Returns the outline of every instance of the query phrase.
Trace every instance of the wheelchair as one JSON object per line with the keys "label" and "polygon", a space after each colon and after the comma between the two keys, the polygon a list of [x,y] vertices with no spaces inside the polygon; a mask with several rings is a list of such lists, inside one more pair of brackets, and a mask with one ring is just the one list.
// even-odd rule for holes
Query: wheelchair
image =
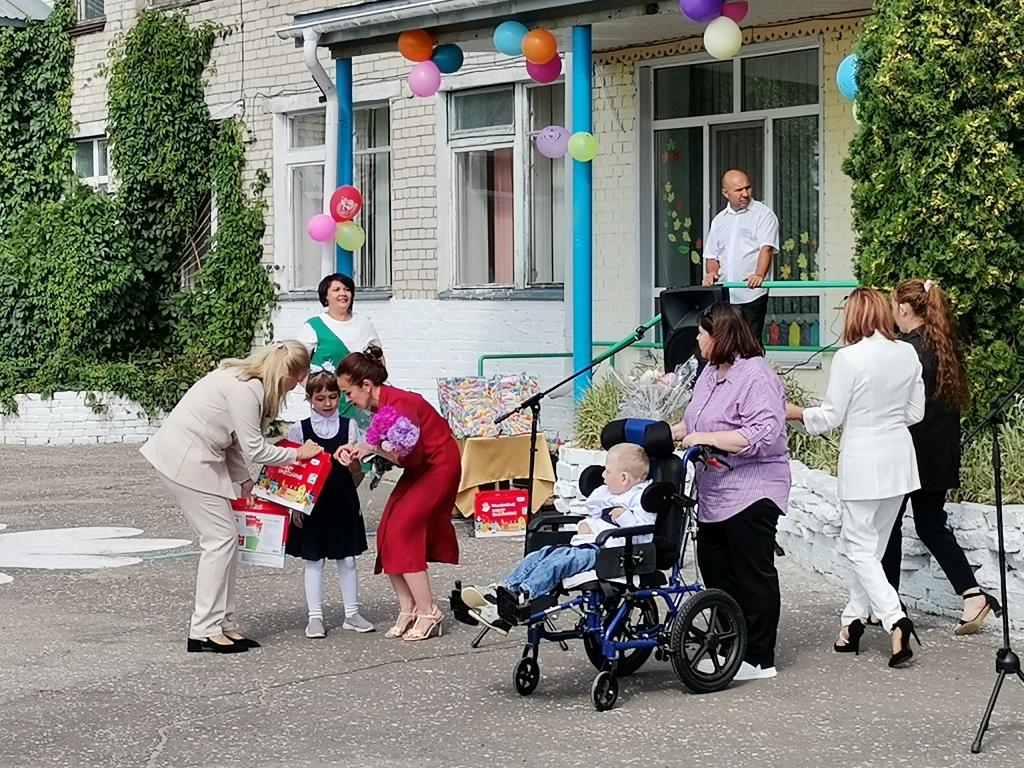
{"label": "wheelchair", "polygon": [[[564,579],[559,589],[520,608],[514,619],[527,627],[527,642],[513,672],[514,689],[524,697],[534,692],[540,681],[539,648],[541,641],[554,641],[567,651],[567,641],[580,640],[591,664],[598,670],[591,686],[591,699],[598,712],[612,709],[619,696],[619,680],[636,673],[653,654],[658,661],[668,661],[681,683],[693,693],[713,693],[729,685],[739,668],[746,650],[747,629],[741,609],[728,593],[684,581],[682,570],[688,543],[695,538],[695,482],[685,491],[688,465],[724,469],[728,467],[706,447],[689,448],[682,458],[676,455],[668,423],[629,419],[609,423],[601,434],[604,449],[623,441],[642,445],[651,460],[651,484],[644,492],[641,504],[656,515],[656,524],[603,531],[595,542],[599,547],[595,569]],[[526,553],[551,545],[567,545],[582,515],[549,515],[534,518],[527,527]],[[450,598],[454,618],[469,625],[480,624],[461,600],[461,582],[457,582]],[[602,482],[603,467],[593,465],[580,473],[580,490],[588,497]],[[576,619],[572,629],[560,629],[555,621],[566,614]],[[603,546],[610,540],[622,540],[621,546]],[[653,535],[653,541],[638,544],[637,539]]]}

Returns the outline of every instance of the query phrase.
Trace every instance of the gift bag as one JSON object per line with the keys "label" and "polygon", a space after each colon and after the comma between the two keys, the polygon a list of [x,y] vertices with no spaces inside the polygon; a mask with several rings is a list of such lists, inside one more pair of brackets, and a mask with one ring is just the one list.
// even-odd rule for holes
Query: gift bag
{"label": "gift bag", "polygon": [[277,568],[284,567],[285,549],[289,524],[290,512],[278,505],[264,500],[250,498],[231,500],[231,506],[235,516],[238,535],[236,549],[240,563]]}
{"label": "gift bag", "polygon": [[481,377],[450,377],[438,379],[438,397],[440,414],[445,418],[457,439],[473,437],[493,437],[499,435],[499,429],[493,420],[500,414],[497,410],[488,379]]}
{"label": "gift bag", "polygon": [[[284,467],[263,466],[252,492],[257,497],[306,514],[310,514],[332,468],[332,458],[324,451],[309,459]],[[288,448],[300,448],[298,444],[283,439],[276,445]]]}
{"label": "gift bag", "polygon": [[[525,400],[540,391],[538,378],[523,373],[518,375],[494,376],[489,379],[491,398],[499,414],[510,412]],[[510,435],[530,434],[532,417],[530,410],[526,409],[513,414],[499,425],[501,435]]]}

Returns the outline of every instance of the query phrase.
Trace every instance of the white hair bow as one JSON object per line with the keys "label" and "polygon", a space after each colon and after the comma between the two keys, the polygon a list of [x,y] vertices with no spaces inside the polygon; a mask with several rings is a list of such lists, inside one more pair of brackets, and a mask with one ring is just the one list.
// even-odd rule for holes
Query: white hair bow
{"label": "white hair bow", "polygon": [[924,281],[924,289],[926,293],[930,290],[931,287],[936,284],[931,280],[929,279]]}
{"label": "white hair bow", "polygon": [[310,365],[310,373],[315,373],[326,372],[332,374],[336,374],[336,369],[334,365],[330,360],[326,360],[320,365]]}

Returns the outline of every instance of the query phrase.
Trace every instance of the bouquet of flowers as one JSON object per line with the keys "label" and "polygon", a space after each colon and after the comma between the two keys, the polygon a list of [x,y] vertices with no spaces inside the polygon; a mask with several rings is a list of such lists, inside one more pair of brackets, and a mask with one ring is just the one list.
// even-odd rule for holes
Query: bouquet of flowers
{"label": "bouquet of flowers", "polygon": [[696,378],[697,362],[694,357],[671,372],[661,373],[655,368],[637,368],[627,377],[623,377],[612,369],[612,374],[619,382],[622,391],[619,418],[636,418],[668,421],[673,423],[679,420],[690,399],[694,382]]}
{"label": "bouquet of flowers", "polygon": [[[377,447],[402,459],[409,455],[414,449],[419,440],[421,430],[411,420],[403,416],[393,407],[385,406],[374,414],[366,431],[365,440],[371,447]],[[385,472],[393,466],[386,458],[378,455],[371,458],[370,489],[374,489],[379,483]]]}

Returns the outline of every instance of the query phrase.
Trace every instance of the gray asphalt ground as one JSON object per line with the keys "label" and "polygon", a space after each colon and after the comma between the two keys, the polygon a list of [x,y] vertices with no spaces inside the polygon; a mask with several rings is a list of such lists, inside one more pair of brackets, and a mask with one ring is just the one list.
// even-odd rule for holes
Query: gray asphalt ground
{"label": "gray asphalt ground", "polygon": [[[553,645],[541,646],[541,684],[530,698],[517,695],[510,682],[524,636],[489,637],[478,651],[468,647],[475,631],[450,621],[442,638],[414,644],[382,637],[396,610],[385,578],[372,576],[372,552],[360,559],[364,614],[382,629],[366,636],[334,629],[325,640],[306,640],[301,565],[291,560],[283,571],[246,566],[240,572],[240,599],[247,632],[264,643],[263,649],[235,656],[184,652],[196,563],[193,547],[153,554],[141,564],[107,570],[53,571],[0,567],[15,580],[0,587],[0,768],[127,766],[143,768],[353,766],[727,766],[1024,766],[1024,685],[1007,682],[981,756],[968,750],[995,677],[992,664],[999,639],[995,622],[980,636],[954,640],[948,619],[919,618],[922,647],[908,670],[887,669],[888,639],[873,629],[859,658],[831,652],[842,596],[840,589],[781,557],[783,609],[778,646],[778,679],[744,683],[705,697],[686,693],[667,665],[651,659],[639,674],[623,681],[619,703],[610,713],[595,712],[588,696],[594,673],[578,644],[565,653]],[[79,449],[0,449],[0,521],[13,531],[93,525],[134,526],[155,537],[195,538],[177,509],[133,447]],[[463,564],[432,570],[436,593],[446,595],[455,579],[489,581],[507,570],[521,552],[521,540],[476,540],[460,525]],[[328,625],[340,625],[341,608],[332,573],[328,588]],[[375,528],[384,498],[379,491],[367,502],[368,527]]]}

